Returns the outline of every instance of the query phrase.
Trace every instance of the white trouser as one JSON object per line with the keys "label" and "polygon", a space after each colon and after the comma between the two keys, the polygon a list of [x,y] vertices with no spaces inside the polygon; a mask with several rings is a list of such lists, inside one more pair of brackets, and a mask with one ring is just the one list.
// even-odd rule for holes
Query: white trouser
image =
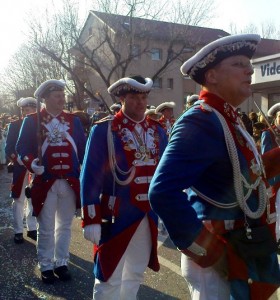
{"label": "white trouser", "polygon": [[0,164],[6,164],[6,157],[5,150],[6,140],[7,139],[4,138],[0,139]]}
{"label": "white trouser", "polygon": [[276,218],[276,234],[277,242],[280,238],[280,189],[278,189],[276,196],[276,213],[277,217]]}
{"label": "white trouser", "polygon": [[48,192],[44,205],[37,219],[38,223],[38,232],[37,251],[39,267],[41,271],[51,270],[56,267],[67,265],[69,258],[69,248],[71,236],[71,227],[76,207],[76,197],[74,192],[66,180],[62,179],[57,179]]}
{"label": "white trouser", "polygon": [[[23,221],[24,215],[25,213],[27,230],[30,231],[37,230],[37,223],[36,219],[33,215],[32,217],[33,212],[33,208],[32,206],[31,199],[27,199],[25,196],[25,188],[28,184],[28,172],[26,172],[24,179],[23,184],[19,198],[13,200],[12,206],[13,212],[13,222],[14,230],[15,234],[19,233],[23,233]],[[25,206],[26,203],[26,208]]]}
{"label": "white trouser", "polygon": [[[151,236],[149,224],[147,216],[146,215],[139,225],[126,250],[112,275],[107,282],[103,282],[95,278],[95,283],[93,291],[93,299],[98,300],[132,300],[136,299],[137,293],[144,278],[144,273],[148,264],[152,247]],[[112,256],[114,252],[112,248]]]}
{"label": "white trouser", "polygon": [[226,300],[230,299],[230,289],[228,281],[220,277],[218,273],[211,267],[206,268],[202,268],[193,261],[183,254],[181,254],[181,269],[182,275],[187,282],[191,297],[192,300]]}

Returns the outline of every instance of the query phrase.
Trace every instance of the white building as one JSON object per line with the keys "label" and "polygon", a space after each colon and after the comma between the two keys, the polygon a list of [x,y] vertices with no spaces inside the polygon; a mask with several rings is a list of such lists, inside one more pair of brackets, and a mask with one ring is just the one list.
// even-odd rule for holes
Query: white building
{"label": "white building", "polygon": [[253,95],[258,95],[258,99],[260,104],[260,106],[263,112],[266,113],[270,107],[279,102],[280,102],[280,51],[278,54],[267,56],[262,57],[254,59],[252,61],[254,68],[254,74],[252,80]]}

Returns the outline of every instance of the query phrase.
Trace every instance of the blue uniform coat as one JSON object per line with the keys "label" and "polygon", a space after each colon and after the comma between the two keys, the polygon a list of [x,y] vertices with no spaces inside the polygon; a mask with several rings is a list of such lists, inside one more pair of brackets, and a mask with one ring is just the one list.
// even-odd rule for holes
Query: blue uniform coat
{"label": "blue uniform coat", "polygon": [[18,155],[15,148],[16,147],[16,143],[19,136],[20,129],[22,124],[22,119],[19,119],[9,124],[6,142],[5,151],[6,155],[9,159],[9,160],[13,162],[13,176],[11,190],[11,194],[10,196],[15,199],[19,198],[23,187],[23,182],[25,175],[27,171],[26,167],[24,165],[20,165],[17,160]]}
{"label": "blue uniform coat", "polygon": [[[41,117],[41,130],[42,146],[41,151],[43,152],[42,159],[42,165],[46,168],[42,175],[35,175],[32,185],[31,194],[32,203],[35,215],[37,216],[40,212],[42,208],[48,191],[56,179],[66,179],[76,194],[77,201],[76,203],[77,207],[80,207],[80,193],[79,184],[80,166],[83,160],[85,145],[85,137],[82,125],[78,117],[68,113],[63,112],[57,117],[63,124],[67,128],[66,133],[68,136],[59,138],[62,138],[62,146],[50,146],[47,141],[49,132],[46,129],[42,124],[48,124],[52,117],[44,108],[40,113]],[[37,129],[38,123],[37,114],[30,114],[24,119],[17,144],[16,149],[21,159],[27,168],[32,172],[31,164],[34,159],[38,157],[38,142]],[[69,169],[55,169],[54,166],[59,166],[60,164],[69,166]],[[56,153],[67,153],[67,156],[56,157]]]}
{"label": "blue uniform coat", "polygon": [[[150,186],[149,197],[152,208],[163,221],[174,244],[181,250],[187,249],[199,236],[204,227],[203,222],[209,220],[219,221],[228,220],[235,220],[239,222],[244,222],[244,212],[237,206],[228,208],[215,206],[201,198],[194,190],[196,190],[223,205],[236,202],[234,187],[232,162],[230,160],[221,123],[214,112],[202,109],[204,101],[200,101],[183,114],[175,124],[169,143],[158,166]],[[265,257],[263,261],[248,261],[249,273],[252,279],[280,284],[280,275],[276,252],[269,257]],[[249,299],[249,288],[247,282],[240,282],[236,280],[232,282],[232,296],[236,299]],[[250,163],[237,145],[238,157],[242,174],[250,183]],[[252,192],[247,203],[254,210],[258,206],[257,192]],[[221,109],[225,108],[224,117],[228,116],[223,100],[210,94],[206,93],[202,95],[213,99],[215,103],[219,103]],[[247,220],[252,227],[262,224],[262,219],[253,220],[247,217]],[[237,134],[236,139],[242,143],[242,139]],[[266,262],[263,269],[259,266]],[[260,273],[267,274],[260,278]],[[221,253],[216,253],[217,259]],[[242,297],[238,295],[241,291]],[[215,254],[210,252],[210,256]]]}
{"label": "blue uniform coat", "polygon": [[[82,208],[92,205],[95,207],[96,215],[92,220],[84,215],[84,225],[94,224],[95,223],[100,224],[102,219],[110,222],[110,232],[102,236],[100,243],[95,256],[94,273],[96,277],[105,282],[110,277],[127,246],[130,240],[141,221],[147,212],[150,225],[153,243],[153,249],[149,266],[157,271],[159,267],[156,255],[157,225],[157,217],[151,209],[148,201],[135,201],[131,195],[138,192],[138,189],[143,189],[140,193],[148,193],[148,185],[137,185],[134,181],[127,185],[120,185],[114,182],[111,169],[109,165],[107,136],[108,126],[112,126],[108,119],[94,126],[91,131],[88,140],[80,179],[81,183],[81,194]],[[115,151],[115,158],[120,169],[127,171],[131,166],[127,155],[133,155],[135,151],[125,151],[123,144],[119,135],[118,128],[112,128],[113,140]],[[149,124],[155,131],[154,135],[158,148],[154,154],[159,160],[167,143],[167,137],[162,127],[156,121],[148,120]],[[138,174],[150,176],[154,170],[154,166],[147,166],[137,167],[135,178]],[[116,196],[115,201],[111,210],[107,207],[110,207],[110,196]],[[123,176],[118,174],[121,179],[127,178],[127,175]],[[117,115],[122,120],[121,112]]]}

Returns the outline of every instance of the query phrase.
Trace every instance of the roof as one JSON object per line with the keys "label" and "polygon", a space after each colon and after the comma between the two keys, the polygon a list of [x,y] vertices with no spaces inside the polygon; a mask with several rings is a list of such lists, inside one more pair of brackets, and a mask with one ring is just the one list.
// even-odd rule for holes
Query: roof
{"label": "roof", "polygon": [[258,46],[254,56],[254,58],[270,55],[276,54],[280,53],[280,40],[266,39],[261,39],[261,41]]}
{"label": "roof", "polygon": [[[174,39],[174,32],[177,36],[177,40],[186,41],[186,37],[189,45],[193,45],[196,47],[203,46],[221,37],[230,35],[229,33],[223,30],[219,29],[187,25],[154,20],[135,17],[133,17],[133,29],[136,36],[161,40],[169,40],[172,35]],[[112,30],[118,34],[125,34],[130,28],[130,16],[126,16],[113,14],[91,10],[89,14],[94,15],[108,25]],[[262,39],[253,57],[254,58],[280,53],[280,40],[266,39]]]}
{"label": "roof", "polygon": [[[168,39],[176,34],[180,40],[186,40],[186,34],[188,38],[189,44],[193,44],[197,45],[201,42],[202,44],[206,44],[221,37],[229,35],[230,34],[224,31],[225,30],[202,27],[180,24],[161,21],[133,17],[133,29],[136,35],[140,37],[147,37],[155,39],[161,39],[163,40]],[[106,13],[102,12],[94,11],[89,12],[95,15],[105,23],[114,31],[121,34],[127,32],[130,28],[130,16],[126,16]]]}

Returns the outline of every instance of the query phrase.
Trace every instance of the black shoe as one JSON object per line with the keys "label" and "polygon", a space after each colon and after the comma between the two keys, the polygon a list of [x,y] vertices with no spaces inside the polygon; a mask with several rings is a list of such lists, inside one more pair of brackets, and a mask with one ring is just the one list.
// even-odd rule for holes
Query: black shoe
{"label": "black shoe", "polygon": [[28,237],[34,240],[35,241],[37,241],[37,230],[33,230],[31,231],[27,231],[27,237]]}
{"label": "black shoe", "polygon": [[54,275],[53,270],[47,270],[42,272],[41,273],[41,278],[43,283],[50,284],[54,284],[56,277]]}
{"label": "black shoe", "polygon": [[277,244],[277,254],[280,255],[280,239],[278,239]]}
{"label": "black shoe", "polygon": [[67,267],[68,266],[61,266],[54,269],[55,276],[56,274],[61,281],[67,281],[72,279],[70,278],[72,278],[70,273]]}
{"label": "black shoe", "polygon": [[22,233],[18,233],[14,235],[14,242],[17,244],[22,244],[24,242],[23,235]]}

